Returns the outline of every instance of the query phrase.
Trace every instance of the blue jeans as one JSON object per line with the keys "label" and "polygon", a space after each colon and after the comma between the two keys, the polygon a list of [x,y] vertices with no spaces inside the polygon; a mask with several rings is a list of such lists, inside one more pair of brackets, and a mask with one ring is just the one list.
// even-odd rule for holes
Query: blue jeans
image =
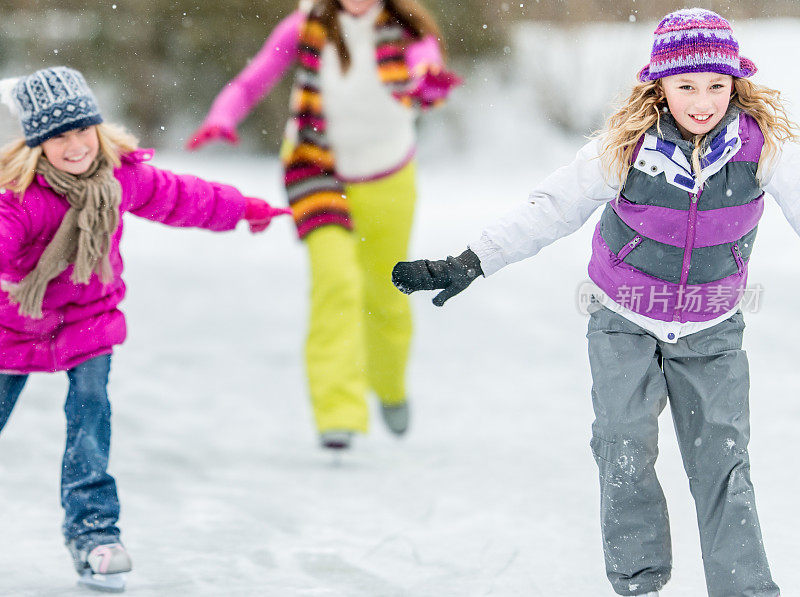
{"label": "blue jeans", "polygon": [[[86,361],[67,371],[69,386],[64,408],[67,421],[67,435],[61,475],[61,502],[65,512],[63,531],[66,541],[74,540],[78,549],[118,541],[120,531],[116,525],[120,513],[115,480],[106,472],[109,456],[111,411],[106,390],[110,368],[111,355],[103,355]],[[27,375],[0,374],[0,433],[4,427],[27,380]]]}

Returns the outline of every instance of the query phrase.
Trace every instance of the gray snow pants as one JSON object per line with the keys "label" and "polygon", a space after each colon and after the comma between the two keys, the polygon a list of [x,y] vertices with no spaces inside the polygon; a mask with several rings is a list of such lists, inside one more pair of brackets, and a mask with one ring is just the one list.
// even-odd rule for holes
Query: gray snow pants
{"label": "gray snow pants", "polygon": [[673,421],[696,509],[708,593],[710,597],[779,597],[779,589],[771,578],[760,529],[749,472],[749,369],[746,354],[742,349],[743,318],[740,312],[711,328],[684,337],[674,344],[663,342],[616,313],[597,305],[590,319],[587,336],[593,386],[592,395],[595,417],[591,445],[599,470],[601,493],[601,525],[607,575],[618,595],[637,595],[658,590],[670,579],[672,558],[668,514],[665,498],[654,469],[657,456],[658,417],[669,399]]}

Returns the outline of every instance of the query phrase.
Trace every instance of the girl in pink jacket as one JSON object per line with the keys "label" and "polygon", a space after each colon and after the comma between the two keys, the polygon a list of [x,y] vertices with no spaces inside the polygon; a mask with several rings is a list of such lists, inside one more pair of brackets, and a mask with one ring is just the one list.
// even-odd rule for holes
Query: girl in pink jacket
{"label": "girl in pink jacket", "polygon": [[154,152],[138,148],[136,139],[119,127],[104,124],[93,95],[80,72],[64,67],[46,68],[19,79],[2,81],[3,100],[20,118],[25,137],[0,150],[0,380],[0,432],[5,425],[30,372],[67,371],[69,389],[65,405],[67,437],[62,470],[61,499],[65,512],[63,532],[83,584],[107,590],[121,590],[132,562],[119,539],[118,519],[119,505],[114,478],[107,473],[110,436],[110,408],[106,389],[113,347],[125,341],[126,321],[118,306],[125,293],[119,247],[123,226],[121,215],[127,212],[172,226],[230,230],[244,218],[254,232],[265,229],[274,215],[289,211],[274,209],[262,200],[242,196],[235,188],[161,170],[147,164]]}

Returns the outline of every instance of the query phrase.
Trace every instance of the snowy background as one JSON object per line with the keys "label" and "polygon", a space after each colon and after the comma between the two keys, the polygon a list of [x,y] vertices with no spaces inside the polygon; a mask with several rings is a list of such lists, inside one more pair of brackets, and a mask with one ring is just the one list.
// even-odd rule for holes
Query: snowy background
{"label": "snowy background", "polygon": [[[289,221],[277,221],[264,235],[252,236],[244,226],[228,234],[172,229],[126,216],[125,256],[129,339],[114,355],[110,388],[114,413],[111,467],[121,494],[123,538],[135,562],[127,593],[137,596],[190,595],[278,595],[282,597],[610,596],[600,545],[596,469],[588,446],[592,416],[584,318],[577,308],[577,289],[586,277],[592,223],[531,259],[478,282],[440,310],[430,305],[430,296],[414,295],[416,333],[409,376],[414,421],[408,437],[398,441],[374,418],[372,431],[340,459],[317,449],[302,367],[308,292],[306,257]],[[488,222],[520,201],[543,176],[571,158],[581,144],[537,98],[537,85],[559,85],[560,107],[578,119],[604,113],[615,92],[626,87],[648,51],[649,23],[627,35],[575,30],[552,34],[577,39],[574,73],[605,68],[608,76],[590,80],[563,70],[537,72],[523,56],[539,51],[543,65],[556,54],[521,30],[504,63],[479,65],[449,108],[424,122],[420,148],[419,203],[410,257],[437,258],[460,251]],[[800,241],[772,202],[763,218],[749,283],[764,286],[760,310],[746,315],[745,345],[751,360],[752,473],[766,546],[775,578],[788,596],[799,591],[797,498],[800,482],[794,451],[800,419],[797,303],[800,290]],[[0,596],[82,595],[61,539],[58,477],[64,434],[65,375],[32,375],[0,442]],[[667,411],[661,419],[659,473],[671,508],[675,570],[663,597],[695,597],[706,594],[693,508]],[[195,154],[160,150],[157,166],[236,184],[245,192],[283,203],[279,166],[273,158],[217,147]],[[763,70],[759,81],[782,89],[790,100],[800,101],[800,83],[794,58],[800,50],[800,23],[737,23],[741,44]]]}

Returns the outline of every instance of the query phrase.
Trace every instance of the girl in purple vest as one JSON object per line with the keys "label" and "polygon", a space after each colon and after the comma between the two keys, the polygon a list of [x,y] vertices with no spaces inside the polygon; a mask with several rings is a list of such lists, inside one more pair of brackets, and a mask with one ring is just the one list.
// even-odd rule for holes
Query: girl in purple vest
{"label": "girl in purple vest", "polygon": [[601,205],[605,207],[593,238],[589,275],[598,288],[589,323],[588,340],[595,417],[591,445],[600,472],[602,537],[608,578],[617,594],[655,597],[671,575],[671,547],[666,503],[654,470],[657,453],[657,418],[669,400],[697,514],[708,592],[711,597],[778,597],[763,546],[749,470],[748,362],[742,347],[743,319],[738,307],[746,284],[747,268],[766,191],[775,198],[792,226],[800,233],[800,149],[794,142],[797,128],[787,117],[777,91],[749,82],[757,67],[741,55],[729,23],[717,14],[700,8],[669,13],[656,28],[650,63],[638,73],[639,81],[622,107],[609,118],[604,132],[580,150],[575,160],[546,178],[532,193],[529,201],[484,231],[461,255],[441,261],[400,262],[394,267],[393,282],[403,292],[442,289],[432,302],[438,306],[467,287],[478,275],[488,276],[510,263],[535,255],[542,247],[578,229]]}
{"label": "girl in purple vest", "polygon": [[125,293],[120,245],[125,212],[176,227],[200,227],[216,231],[232,230],[241,220],[247,220],[252,231],[264,230],[273,216],[288,210],[274,209],[260,199],[244,197],[235,188],[161,170],[147,164],[154,152],[138,148],[137,140],[121,128],[104,123],[94,97],[81,73],[66,67],[52,67],[15,80],[1,81],[3,100],[20,119],[25,136],[0,150],[0,361],[0,431],[4,427],[30,373],[65,371],[70,383],[64,408],[67,420],[66,445],[62,466],[61,502],[66,514],[62,530],[83,584],[103,590],[121,590],[132,563],[118,536],[119,503],[114,479],[107,471],[110,440],[110,406],[106,391],[113,347],[123,342],[127,333],[124,315],[117,308]]}

